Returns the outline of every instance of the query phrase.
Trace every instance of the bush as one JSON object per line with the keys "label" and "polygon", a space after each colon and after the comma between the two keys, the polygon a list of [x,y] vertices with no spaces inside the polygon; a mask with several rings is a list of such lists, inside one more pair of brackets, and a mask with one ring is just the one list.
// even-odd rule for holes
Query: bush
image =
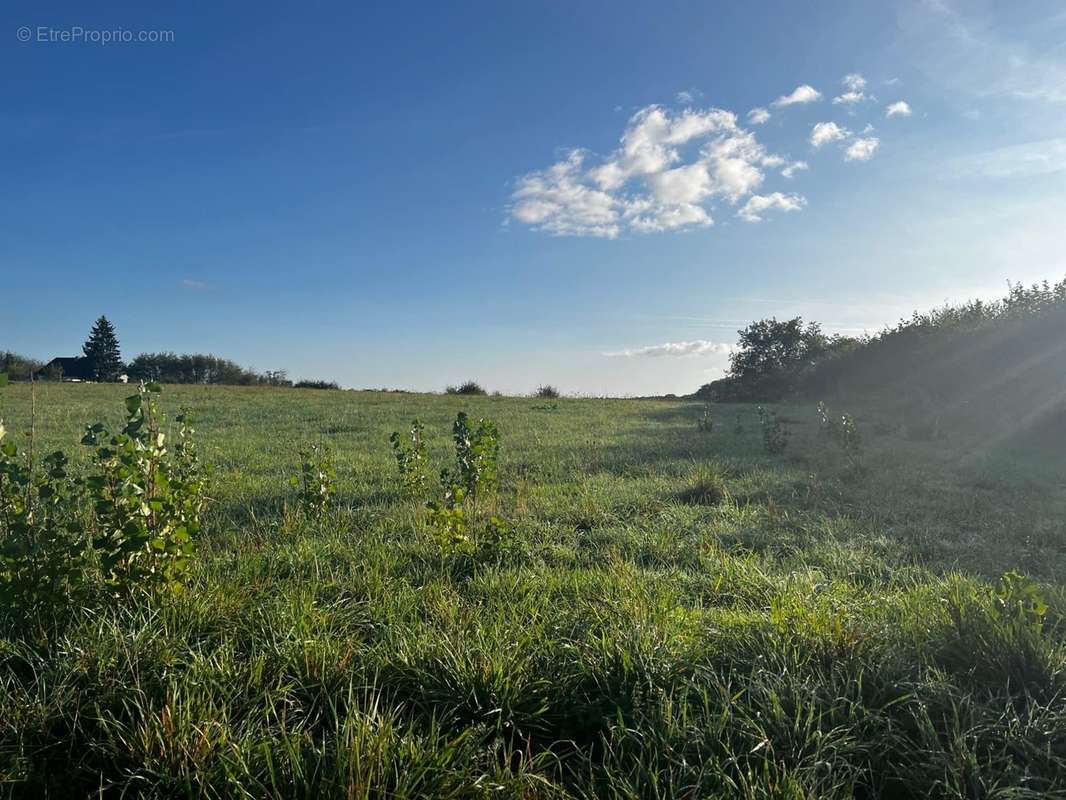
{"label": "bush", "polygon": [[78,511],[83,505],[83,484],[68,474],[66,455],[58,451],[44,458],[41,471],[32,472],[28,459],[12,441],[4,441],[6,431],[0,421],[0,604],[20,617],[42,611],[55,611],[84,595],[87,584],[87,546]]}
{"label": "bush", "polygon": [[8,376],[6,372],[0,372],[0,387],[4,387],[8,385],[9,381]]}
{"label": "bush", "polygon": [[314,389],[323,390],[340,390],[339,386],[335,381],[315,380],[302,380],[294,383],[294,388]]}
{"label": "bush", "polygon": [[179,425],[178,440],[173,452],[168,449],[154,395],[162,391],[158,384],[142,382],[136,394],[126,398],[127,420],[120,433],[111,434],[100,422],[89,427],[81,443],[92,448],[94,470],[86,481],[95,515],[97,531],[93,541],[106,582],[118,593],[125,593],[135,586],[180,588],[191,558],[206,501],[206,471],[201,468],[194,443],[191,419],[186,411],[175,418]]}
{"label": "bush", "polygon": [[560,391],[555,387],[549,384],[546,384],[539,387],[536,391],[534,397],[542,399],[557,399],[561,397]]}
{"label": "bush", "polygon": [[474,381],[467,381],[457,386],[448,386],[445,391],[447,394],[464,395],[487,395],[486,390]]}
{"label": "bush", "polygon": [[787,446],[789,433],[775,411],[768,411],[761,406],[757,408],[765,452],[771,455],[778,455],[784,452]]}

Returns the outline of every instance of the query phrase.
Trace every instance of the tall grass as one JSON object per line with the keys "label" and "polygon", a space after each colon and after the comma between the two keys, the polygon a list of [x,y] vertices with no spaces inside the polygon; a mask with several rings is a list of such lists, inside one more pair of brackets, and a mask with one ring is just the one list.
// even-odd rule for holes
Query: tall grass
{"label": "tall grass", "polygon": [[[819,446],[813,409],[781,409],[794,422],[787,456],[766,455],[756,425],[732,433],[743,406],[718,409],[724,433],[698,434],[691,404],[565,400],[554,414],[537,413],[526,399],[174,387],[167,395],[194,408],[206,458],[218,464],[215,502],[187,591],[174,598],[104,602],[64,620],[0,618],[0,791],[10,796],[287,797],[830,797],[1066,797],[1065,626],[1062,463],[999,452],[976,460],[944,457],[944,445],[909,441],[863,417],[866,475],[857,481],[834,454]],[[491,539],[442,557],[429,535],[421,503],[398,485],[387,435],[417,417],[424,421],[429,462],[437,468],[453,459],[450,425],[458,410],[494,418],[503,433],[497,511],[515,524],[508,548]],[[286,513],[291,444],[314,437],[330,444],[338,470],[335,500],[320,518]],[[68,442],[82,421],[110,413],[121,387],[40,386],[37,425],[42,447]],[[998,576],[1010,568],[1031,576],[1047,608],[1039,624],[1016,609]],[[13,436],[27,426],[25,392],[11,385],[0,399]]]}

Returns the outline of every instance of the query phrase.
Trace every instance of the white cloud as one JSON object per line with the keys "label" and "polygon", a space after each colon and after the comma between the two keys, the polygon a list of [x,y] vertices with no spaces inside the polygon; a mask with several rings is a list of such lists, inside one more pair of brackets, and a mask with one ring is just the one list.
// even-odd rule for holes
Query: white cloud
{"label": "white cloud", "polygon": [[585,151],[573,150],[551,167],[520,177],[512,194],[511,216],[518,222],[552,234],[614,238],[624,232],[646,233],[706,227],[713,224],[712,212],[715,201],[735,205],[759,189],[765,179],[764,169],[783,165],[786,159],[766,151],[752,132],[740,128],[735,114],[721,109],[690,109],[675,113],[661,106],[648,106],[631,116],[616,150],[596,163]]}
{"label": "white cloud", "polygon": [[646,356],[655,357],[668,356],[677,357],[682,356],[725,355],[731,353],[734,345],[723,343],[718,343],[706,340],[670,342],[606,353],[603,354],[610,357],[635,357]]}
{"label": "white cloud", "polygon": [[618,218],[618,199],[608,193],[585,185],[582,181],[583,153],[574,149],[567,157],[544,172],[532,173],[520,179],[512,197],[515,202],[512,211],[515,219],[534,228],[559,235],[586,235],[615,238],[621,230]]}
{"label": "white cloud", "polygon": [[768,195],[753,195],[737,213],[740,218],[747,222],[759,222],[762,218],[761,214],[768,210],[774,209],[789,212],[801,210],[806,204],[806,199],[798,195],[787,195],[780,192],[774,192]]}
{"label": "white cloud", "polygon": [[202,281],[187,278],[180,281],[183,288],[196,291],[202,291],[207,289],[207,284]]}
{"label": "white cloud", "polygon": [[846,91],[834,98],[832,102],[837,105],[841,104],[852,105],[863,101],[869,99],[864,91],[867,84],[866,79],[860,74],[856,73],[852,73],[847,75],[842,79],[842,83],[846,89]]}
{"label": "white cloud", "polygon": [[[638,110],[627,120],[616,147],[604,156],[578,148],[566,150],[556,163],[516,178],[508,209],[510,220],[553,235],[613,238],[626,234],[689,230],[710,227],[724,207],[747,222],[758,221],[766,211],[796,212],[807,205],[804,197],[777,191],[772,180],[791,179],[810,165],[767,150],[751,128],[742,127],[735,113],[719,108],[687,107],[680,109],[651,104]],[[880,144],[869,124],[858,134],[834,122],[824,121],[811,126],[808,143],[815,148],[839,142],[845,161],[868,161]],[[809,102],[821,96],[811,87],[804,85],[774,103],[780,105]],[[849,91],[862,91],[867,82],[858,73],[845,76],[843,83]],[[770,114],[765,108],[754,108],[746,115],[754,125],[764,121]],[[682,100],[698,95],[693,89]]]}
{"label": "white cloud", "polygon": [[814,125],[810,137],[810,143],[813,147],[818,148],[833,141],[841,140],[847,137],[849,133],[846,129],[839,126],[834,122],[819,122]]}
{"label": "white cloud", "polygon": [[844,157],[845,161],[866,161],[870,159],[879,145],[879,139],[875,137],[854,139],[845,150]]}
{"label": "white cloud", "polygon": [[788,95],[784,95],[776,99],[772,104],[773,106],[780,107],[798,104],[805,104],[819,100],[822,96],[820,92],[809,85],[804,84],[799,86]]}
{"label": "white cloud", "polygon": [[897,116],[910,116],[912,111],[908,103],[904,101],[897,101],[887,106],[885,112],[885,116],[889,118]]}
{"label": "white cloud", "polygon": [[747,115],[747,118],[750,124],[757,125],[763,124],[771,118],[770,112],[765,107],[757,107],[750,110]]}

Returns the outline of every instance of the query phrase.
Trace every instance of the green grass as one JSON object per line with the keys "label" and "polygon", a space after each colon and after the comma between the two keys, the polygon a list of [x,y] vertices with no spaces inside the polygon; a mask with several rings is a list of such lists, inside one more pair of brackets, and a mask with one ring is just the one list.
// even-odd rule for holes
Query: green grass
{"label": "green grass", "polygon": [[[779,407],[793,434],[783,457],[765,456],[753,406],[717,406],[713,434],[697,432],[698,404],[612,400],[559,400],[168,386],[161,400],[171,410],[188,403],[196,414],[205,458],[216,465],[212,508],[187,592],[176,598],[97,603],[60,626],[5,618],[0,625],[0,792],[15,797],[125,796],[184,797],[1038,798],[1066,797],[1066,525],[1066,464],[1054,457],[996,451],[977,441],[912,442],[874,412],[854,409],[866,447],[861,471],[817,438],[814,407]],[[422,503],[401,492],[387,438],[418,415],[424,422],[435,469],[451,462],[450,425],[459,409],[497,421],[501,434],[500,490],[484,511],[513,521],[515,534],[501,544],[475,525],[470,548],[442,557],[426,530]],[[37,447],[74,449],[85,422],[119,419],[129,387],[41,384],[37,396]],[[301,520],[287,482],[304,441],[328,441],[340,475],[336,507],[325,521]],[[1010,568],[1032,577],[1049,607],[1041,627],[1021,621],[996,600],[997,579]],[[29,422],[29,387],[13,384],[0,391],[0,414],[21,444]]]}

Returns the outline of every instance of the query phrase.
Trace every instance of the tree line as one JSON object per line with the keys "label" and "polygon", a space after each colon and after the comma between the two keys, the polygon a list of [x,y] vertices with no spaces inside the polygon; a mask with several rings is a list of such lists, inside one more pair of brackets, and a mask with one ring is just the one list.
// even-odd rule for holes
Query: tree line
{"label": "tree line", "polygon": [[[82,348],[85,375],[98,382],[118,382],[124,375],[128,380],[176,384],[285,386],[300,388],[339,389],[338,384],[331,381],[313,380],[291,381],[285,370],[257,371],[243,367],[233,361],[210,354],[178,354],[173,352],[141,353],[128,363],[122,361],[120,344],[114,326],[104,315],[95,321]],[[62,379],[61,370],[9,351],[1,351],[0,356],[0,374],[13,381],[36,379]]]}

